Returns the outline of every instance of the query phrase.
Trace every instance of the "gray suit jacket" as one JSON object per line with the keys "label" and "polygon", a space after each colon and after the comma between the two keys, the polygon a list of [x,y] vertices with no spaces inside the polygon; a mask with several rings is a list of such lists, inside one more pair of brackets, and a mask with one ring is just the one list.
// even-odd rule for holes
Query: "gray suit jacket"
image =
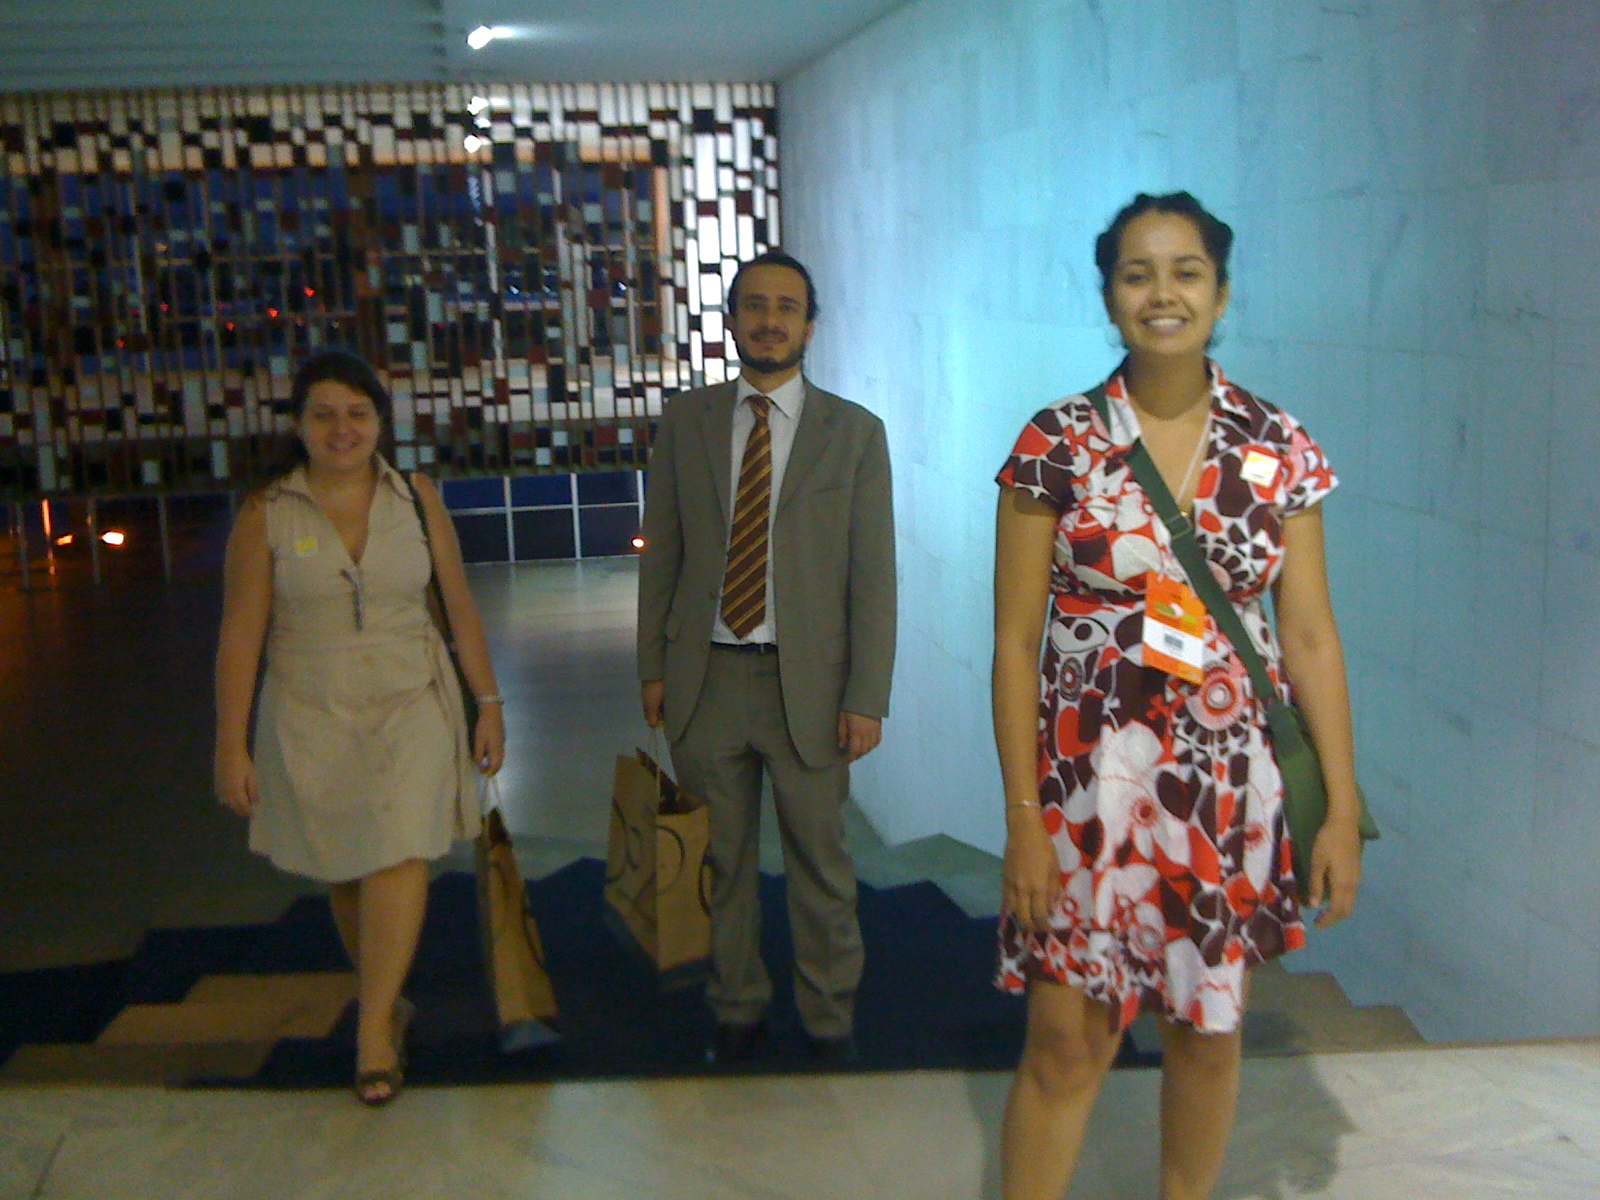
{"label": "gray suit jacket", "polygon": [[[838,761],[837,720],[841,710],[877,718],[887,716],[896,634],[896,583],[890,467],[883,423],[866,409],[806,383],[803,407],[770,532],[778,629],[779,665],[790,734],[802,759],[815,769]],[[680,393],[664,408],[650,459],[640,569],[637,650],[640,680],[665,680],[667,730],[674,740],[682,736],[700,697],[726,564],[735,384],[731,382]]]}

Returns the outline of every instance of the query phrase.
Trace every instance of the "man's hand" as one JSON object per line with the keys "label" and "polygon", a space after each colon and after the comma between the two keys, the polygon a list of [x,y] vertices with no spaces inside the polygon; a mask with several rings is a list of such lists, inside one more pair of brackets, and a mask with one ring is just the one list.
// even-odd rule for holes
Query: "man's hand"
{"label": "man's hand", "polygon": [[842,711],[838,719],[838,746],[847,756],[847,761],[853,762],[869,753],[881,742],[883,720]]}
{"label": "man's hand", "polygon": [[648,680],[641,683],[641,697],[643,713],[647,725],[652,729],[660,729],[664,722],[665,680]]}

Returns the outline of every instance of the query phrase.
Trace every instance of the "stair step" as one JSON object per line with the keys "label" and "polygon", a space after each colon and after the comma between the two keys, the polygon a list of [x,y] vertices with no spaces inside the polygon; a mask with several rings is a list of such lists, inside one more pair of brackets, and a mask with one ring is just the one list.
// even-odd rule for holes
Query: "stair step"
{"label": "stair step", "polygon": [[[1278,962],[1269,962],[1252,971],[1250,1000],[1243,1027],[1243,1052],[1250,1057],[1263,1057],[1408,1048],[1428,1045],[1401,1008],[1389,1005],[1353,1006],[1334,976],[1324,972],[1290,973]],[[1159,1050],[1160,1032],[1153,1014],[1144,1013],[1129,1031],[1140,1051]]]}
{"label": "stair step", "polygon": [[306,1003],[336,1003],[342,1006],[356,999],[358,982],[353,971],[291,974],[237,974],[204,976],[185,995],[185,1002],[230,1003],[239,1002]]}
{"label": "stair step", "polygon": [[186,1001],[174,1004],[133,1005],[124,1009],[95,1040],[97,1045],[153,1045],[272,1041],[287,1037],[318,1038],[327,1036],[343,1010],[343,1003],[287,1002],[231,1002],[215,1003]]}
{"label": "stair step", "polygon": [[70,1083],[140,1086],[180,1086],[199,1080],[249,1079],[258,1074],[273,1049],[273,1041],[127,1045],[73,1044],[22,1045],[0,1069],[0,1084],[11,1085]]}
{"label": "stair step", "polygon": [[272,1041],[282,1038],[322,1038],[328,1035],[355,994],[357,981],[352,973],[309,973],[292,975],[233,975],[204,977],[193,986],[184,1000],[179,1003],[135,1005],[125,1008],[97,1038],[98,1045],[158,1045]]}

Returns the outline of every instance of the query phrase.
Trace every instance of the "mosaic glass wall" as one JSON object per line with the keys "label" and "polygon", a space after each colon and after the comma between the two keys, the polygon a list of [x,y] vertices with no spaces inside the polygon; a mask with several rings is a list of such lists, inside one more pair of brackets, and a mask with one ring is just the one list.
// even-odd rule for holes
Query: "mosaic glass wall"
{"label": "mosaic glass wall", "polygon": [[664,394],[731,374],[735,352],[723,324],[722,297],[738,261],[778,243],[776,119],[771,85],[450,85],[446,86],[0,96],[0,495],[208,490],[247,483],[283,446],[291,372],[303,353],[326,344],[354,348],[382,367],[396,397],[397,463],[454,475],[565,472],[642,466]]}

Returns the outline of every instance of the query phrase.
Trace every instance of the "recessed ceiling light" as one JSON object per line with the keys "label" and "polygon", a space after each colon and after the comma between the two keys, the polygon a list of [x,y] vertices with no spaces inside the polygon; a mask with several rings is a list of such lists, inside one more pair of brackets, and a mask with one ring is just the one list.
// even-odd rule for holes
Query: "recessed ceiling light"
{"label": "recessed ceiling light", "polygon": [[492,27],[481,25],[471,31],[467,38],[467,43],[472,50],[481,50],[494,40],[514,36],[515,31],[508,27],[500,26]]}
{"label": "recessed ceiling light", "polygon": [[468,111],[475,115],[481,112],[491,104],[487,97],[480,95],[474,95],[469,101],[467,105]]}
{"label": "recessed ceiling light", "polygon": [[463,140],[463,144],[466,151],[470,153],[476,152],[486,143],[485,139],[481,138],[476,135],[467,135]]}

